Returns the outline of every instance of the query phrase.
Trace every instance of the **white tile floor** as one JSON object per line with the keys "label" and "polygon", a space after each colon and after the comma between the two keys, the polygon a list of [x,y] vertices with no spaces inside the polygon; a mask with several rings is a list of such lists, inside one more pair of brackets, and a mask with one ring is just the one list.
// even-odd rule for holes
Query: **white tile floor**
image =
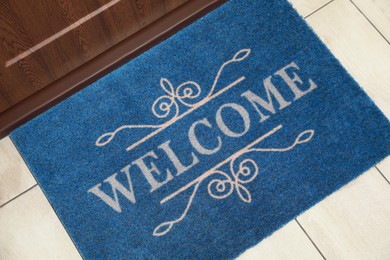
{"label": "white tile floor", "polygon": [[[240,259],[390,259],[390,157],[382,162],[345,187],[330,196],[306,212],[242,255]],[[390,119],[390,0],[291,0],[294,6],[335,55],[381,109]],[[66,232],[9,138],[0,140],[0,259],[77,259],[81,258]]]}

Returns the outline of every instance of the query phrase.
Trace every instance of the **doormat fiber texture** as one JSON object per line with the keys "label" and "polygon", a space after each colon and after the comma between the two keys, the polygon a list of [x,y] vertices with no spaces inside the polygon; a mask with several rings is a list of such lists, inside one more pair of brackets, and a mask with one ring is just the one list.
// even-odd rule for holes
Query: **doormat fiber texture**
{"label": "doormat fiber texture", "polygon": [[13,132],[12,138],[81,254],[85,259],[186,259],[190,258],[223,259],[236,257],[306,210],[374,165],[390,153],[389,121],[337,61],[286,0],[265,1],[231,0],[160,44],[124,65]]}

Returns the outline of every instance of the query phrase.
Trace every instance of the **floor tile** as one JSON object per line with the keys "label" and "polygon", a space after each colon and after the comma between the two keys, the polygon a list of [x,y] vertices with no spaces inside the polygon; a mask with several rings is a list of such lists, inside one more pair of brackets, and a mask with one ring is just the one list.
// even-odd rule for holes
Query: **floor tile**
{"label": "floor tile", "polygon": [[334,193],[300,216],[298,220],[319,249],[327,259],[389,259],[390,251],[390,186],[374,167],[370,170],[351,183]]}
{"label": "floor tile", "polygon": [[377,165],[377,167],[382,174],[389,182],[390,184],[390,156],[387,157],[387,158]]}
{"label": "floor tile", "polygon": [[0,206],[36,184],[35,180],[30,172],[16,148],[13,144],[9,137],[7,137],[0,140]]}
{"label": "floor tile", "polygon": [[71,259],[81,259],[71,240],[54,212],[39,187],[36,186],[10,203],[0,208],[0,259]]}
{"label": "floor tile", "polygon": [[309,24],[325,43],[332,52],[340,61],[348,71],[367,93],[381,110],[390,118],[390,46],[368,21],[349,0],[335,0],[331,3],[306,20]]}
{"label": "floor tile", "polygon": [[293,220],[257,245],[243,253],[237,260],[265,259],[270,260],[277,260],[281,259],[286,260],[294,260],[298,259],[303,260],[305,259],[310,260],[323,259],[319,253],[299,226],[295,220]]}
{"label": "floor tile", "polygon": [[390,1],[388,0],[351,0],[364,14],[380,32],[390,43]]}
{"label": "floor tile", "polygon": [[318,9],[322,7],[324,5],[330,2],[332,0],[308,0],[310,1],[304,0],[306,1],[300,0],[289,0],[293,5],[295,9],[299,12],[300,15],[304,17],[314,12]]}
{"label": "floor tile", "polygon": [[[390,196],[389,185],[376,169],[372,169],[356,180],[324,200],[298,218],[310,237],[328,259],[383,259],[390,254],[390,211],[389,206]],[[389,118],[390,112],[390,50],[386,41],[349,0],[335,0],[311,16],[307,20],[335,55]],[[80,259],[77,251],[39,188],[36,187],[0,208],[0,259]],[[256,246],[246,251],[239,259],[322,259],[321,256],[296,222],[292,221]],[[0,140],[0,206],[35,184],[34,180],[9,138]],[[353,1],[387,39],[389,34],[389,0],[354,0]],[[302,16],[307,16],[329,2],[328,0],[290,0]],[[389,158],[376,167],[390,180],[390,160]]]}

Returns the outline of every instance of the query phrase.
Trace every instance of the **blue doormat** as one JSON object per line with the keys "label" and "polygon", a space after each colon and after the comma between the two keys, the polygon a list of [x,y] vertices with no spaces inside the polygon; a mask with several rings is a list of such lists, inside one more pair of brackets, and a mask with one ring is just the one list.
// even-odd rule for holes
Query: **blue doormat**
{"label": "blue doormat", "polygon": [[390,153],[389,121],[348,74],[287,1],[232,0],[153,48],[13,132],[11,136],[80,252],[84,258],[143,259],[233,258],[250,248],[298,215],[376,164]]}

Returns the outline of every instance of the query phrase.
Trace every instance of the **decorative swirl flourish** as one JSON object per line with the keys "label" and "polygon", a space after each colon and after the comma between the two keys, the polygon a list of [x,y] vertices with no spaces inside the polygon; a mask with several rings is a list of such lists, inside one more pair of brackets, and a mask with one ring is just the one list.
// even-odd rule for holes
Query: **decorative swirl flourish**
{"label": "decorative swirl flourish", "polygon": [[230,170],[233,177],[230,177],[227,173],[218,170],[214,171],[213,175],[219,174],[225,178],[223,180],[216,178],[209,182],[208,187],[208,192],[210,196],[216,199],[223,199],[231,195],[235,188],[237,194],[242,201],[249,203],[251,202],[251,195],[247,188],[242,184],[247,184],[253,181],[257,177],[258,173],[258,165],[254,160],[250,159],[244,159],[239,165],[238,171],[234,171],[233,167],[235,160],[231,160]]}
{"label": "decorative swirl flourish", "polygon": [[[279,126],[269,133],[271,134],[258,138],[257,140],[208,171],[203,174],[192,182],[172,194],[161,201],[162,204],[170,200],[191,187],[194,187],[185,209],[179,218],[162,223],[155,228],[153,234],[155,236],[162,236],[168,233],[174,225],[182,221],[186,216],[192,204],[194,198],[198,191],[200,184],[205,180],[211,176],[213,177],[207,186],[208,194],[215,199],[224,199],[230,196],[233,192],[235,190],[239,198],[244,202],[251,203],[252,199],[252,195],[245,185],[255,180],[259,172],[258,164],[252,159],[243,159],[238,165],[238,169],[234,171],[237,159],[246,154],[253,152],[286,152],[301,144],[309,142],[314,137],[314,130],[306,130],[298,135],[292,145],[284,148],[254,148],[253,146],[260,142],[266,137],[274,133],[283,126]],[[230,174],[217,169],[228,162],[230,162],[229,166]]]}
{"label": "decorative swirl flourish", "polygon": [[[251,51],[250,49],[242,49],[235,54],[232,59],[229,60],[222,64],[218,71],[213,83],[208,92],[207,95],[201,98],[202,90],[201,86],[197,83],[193,81],[188,81],[181,84],[175,89],[170,81],[166,78],[160,78],[160,86],[165,93],[165,94],[157,98],[154,102],[151,109],[153,114],[156,118],[163,119],[171,118],[164,123],[156,125],[123,125],[112,132],[108,132],[102,135],[96,140],[95,145],[100,147],[106,145],[111,142],[116,135],[123,130],[128,129],[134,129],[138,128],[142,129],[146,128],[153,129],[157,129],[156,132],[165,128],[172,124],[179,119],[180,111],[180,105],[194,110],[208,102],[218,95],[214,93],[215,88],[224,69],[229,64],[242,61],[248,57]],[[239,79],[228,86],[231,87],[237,84],[246,78],[242,77]]]}

